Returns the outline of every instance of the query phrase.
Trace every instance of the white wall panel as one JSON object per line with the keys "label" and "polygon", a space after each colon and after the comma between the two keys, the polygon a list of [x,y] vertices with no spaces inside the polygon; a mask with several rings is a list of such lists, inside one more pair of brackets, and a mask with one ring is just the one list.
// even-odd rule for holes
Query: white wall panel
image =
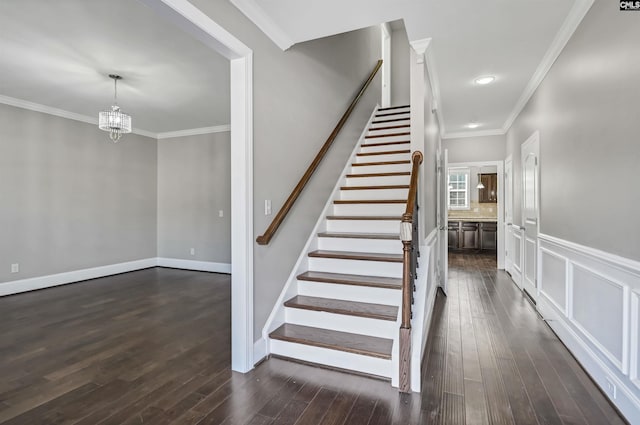
{"label": "white wall panel", "polygon": [[[565,314],[567,310],[567,293],[566,295],[567,287],[566,277],[567,269],[567,260],[546,250],[541,250],[541,278],[540,280],[541,286],[540,291],[546,296]],[[542,282],[545,282],[543,287]]]}

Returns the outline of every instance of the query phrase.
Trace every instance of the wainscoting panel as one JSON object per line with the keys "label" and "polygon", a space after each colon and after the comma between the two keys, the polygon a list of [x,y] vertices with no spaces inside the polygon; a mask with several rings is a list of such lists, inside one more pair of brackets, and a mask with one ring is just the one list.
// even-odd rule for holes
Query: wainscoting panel
{"label": "wainscoting panel", "polygon": [[540,295],[537,306],[540,313],[604,392],[632,424],[640,423],[640,263],[540,233],[538,250]]}
{"label": "wainscoting panel", "polygon": [[522,231],[518,225],[509,225],[506,234],[509,260],[506,265],[507,267],[506,271],[509,272],[512,278],[518,287],[522,288],[522,274],[523,248],[522,244],[523,242],[523,236]]}
{"label": "wainscoting panel", "polygon": [[[541,275],[541,279],[539,279],[541,295],[547,297],[563,314],[567,314],[567,292],[568,288],[567,281],[567,260],[545,249],[540,249]],[[541,285],[544,281],[544,286]]]}

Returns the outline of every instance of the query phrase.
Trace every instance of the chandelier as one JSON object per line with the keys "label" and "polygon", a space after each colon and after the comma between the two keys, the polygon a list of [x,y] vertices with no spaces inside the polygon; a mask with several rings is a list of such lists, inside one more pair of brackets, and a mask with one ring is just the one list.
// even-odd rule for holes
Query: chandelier
{"label": "chandelier", "polygon": [[121,111],[119,106],[117,104],[117,83],[122,77],[114,74],[110,74],[109,77],[114,80],[114,103],[109,110],[103,111],[99,113],[99,127],[101,130],[108,131],[111,140],[115,143],[119,141],[123,134],[131,133],[132,129],[131,122],[131,116]]}

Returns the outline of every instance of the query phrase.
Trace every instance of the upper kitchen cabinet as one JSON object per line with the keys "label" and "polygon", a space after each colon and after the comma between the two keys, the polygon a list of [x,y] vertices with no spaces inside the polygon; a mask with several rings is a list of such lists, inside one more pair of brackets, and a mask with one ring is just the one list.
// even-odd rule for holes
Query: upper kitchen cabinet
{"label": "upper kitchen cabinet", "polygon": [[480,174],[480,180],[484,186],[484,189],[478,189],[479,193],[479,203],[497,203],[498,201],[497,195],[498,191],[497,186],[497,173],[492,173],[490,174]]}

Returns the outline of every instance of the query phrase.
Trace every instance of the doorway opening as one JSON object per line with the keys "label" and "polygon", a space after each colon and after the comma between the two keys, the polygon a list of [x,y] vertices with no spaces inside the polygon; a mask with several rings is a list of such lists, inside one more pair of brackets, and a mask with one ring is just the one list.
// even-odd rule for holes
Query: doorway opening
{"label": "doorway opening", "polygon": [[464,162],[448,164],[446,176],[447,186],[447,238],[449,252],[465,253],[492,258],[497,269],[504,269],[505,259],[504,226],[504,165],[502,161],[488,161],[486,162]]}

